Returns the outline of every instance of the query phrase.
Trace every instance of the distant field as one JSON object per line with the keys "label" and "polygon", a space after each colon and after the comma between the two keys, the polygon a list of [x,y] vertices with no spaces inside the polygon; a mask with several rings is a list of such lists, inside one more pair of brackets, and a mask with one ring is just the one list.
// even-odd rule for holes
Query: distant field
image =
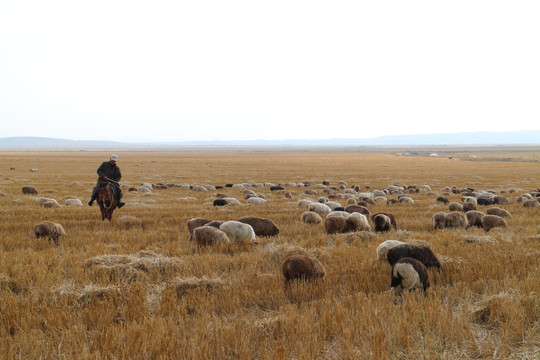
{"label": "distant field", "polygon": [[[263,205],[248,205],[241,189],[227,188],[202,192],[174,187],[153,190],[150,194],[124,191],[126,206],[114,213],[112,222],[102,222],[98,206],[86,206],[97,178],[96,169],[111,153],[100,151],[0,151],[0,358],[11,359],[255,359],[539,359],[540,343],[540,208],[526,208],[515,199],[540,187],[539,149],[534,147],[420,148],[390,148],[257,148],[116,150],[123,176],[121,184],[137,187],[142,183],[205,185],[245,184],[268,201]],[[396,217],[398,228],[387,233],[360,232],[334,235],[326,234],[323,225],[306,225],[299,220],[306,209],[298,206],[298,200],[326,197],[346,205],[345,190],[357,185],[364,193],[394,185],[432,188],[411,194],[415,204],[388,205],[384,200],[368,206],[371,213],[390,212]],[[512,213],[507,229],[455,229],[433,230],[431,217],[438,211],[449,212],[448,206],[436,201],[447,186],[461,189],[490,190],[509,199],[511,204],[500,206]],[[390,265],[376,261],[376,246],[389,239],[428,244],[443,263],[440,270],[429,270],[431,285],[425,296],[417,291],[406,295],[402,305],[393,304],[390,289]],[[235,220],[248,215],[272,219],[280,229],[280,236],[257,239],[258,245],[243,244],[199,249],[189,240],[185,221],[199,216],[214,220]],[[289,254],[307,254],[317,258],[326,268],[327,275],[324,281],[293,284],[290,296],[285,295],[280,265]],[[33,236],[33,224],[45,220],[61,223],[67,232],[57,247]],[[219,207],[211,206],[218,193],[237,198],[242,205]],[[42,208],[35,199],[51,197],[64,206],[56,209]],[[318,195],[304,195],[304,188],[291,185],[308,181]],[[38,195],[22,195],[22,186],[35,186]],[[70,197],[82,200],[83,207],[63,205]],[[315,186],[325,180],[335,189],[328,193]],[[284,184],[284,191],[272,191],[263,183]],[[462,203],[461,194],[444,195],[451,201]]]}

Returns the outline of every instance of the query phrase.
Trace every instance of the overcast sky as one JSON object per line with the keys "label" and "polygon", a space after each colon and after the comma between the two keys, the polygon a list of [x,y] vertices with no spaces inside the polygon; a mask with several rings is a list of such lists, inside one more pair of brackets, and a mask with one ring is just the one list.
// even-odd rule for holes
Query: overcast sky
{"label": "overcast sky", "polygon": [[82,140],[155,141],[285,139],[368,138],[385,135],[474,131],[540,130],[540,1],[263,1],[32,1],[0,0],[0,137],[40,136]]}

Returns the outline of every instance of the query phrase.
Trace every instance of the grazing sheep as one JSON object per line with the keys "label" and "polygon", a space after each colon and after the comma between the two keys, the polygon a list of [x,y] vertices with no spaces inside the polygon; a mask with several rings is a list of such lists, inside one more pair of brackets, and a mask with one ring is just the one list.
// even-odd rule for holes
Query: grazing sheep
{"label": "grazing sheep", "polygon": [[49,244],[51,239],[53,240],[55,245],[58,245],[58,240],[59,236],[66,235],[64,228],[60,224],[48,221],[44,221],[39,223],[34,226],[34,232],[38,240],[41,237],[47,237]]}
{"label": "grazing sheep", "polygon": [[419,261],[413,258],[402,258],[392,266],[391,288],[393,297],[395,301],[397,295],[400,293],[399,289],[401,288],[403,293],[410,291],[416,288],[421,288],[425,292],[430,285],[428,277],[428,273],[426,267]]}
{"label": "grazing sheep", "polygon": [[507,226],[506,221],[502,217],[495,215],[485,215],[482,220],[482,225],[485,231],[487,232],[493,228],[496,227],[502,227],[506,228]]}
{"label": "grazing sheep", "polygon": [[406,196],[403,196],[399,197],[399,203],[404,204],[414,204],[414,200],[410,197]]}
{"label": "grazing sheep", "polygon": [[267,203],[267,200],[264,199],[259,197],[252,197],[247,200],[248,205],[249,204],[254,205],[262,205]]}
{"label": "grazing sheep", "polygon": [[507,198],[500,195],[496,195],[498,196],[494,196],[493,201],[494,199],[494,204],[503,205],[509,205],[510,203],[510,202]]}
{"label": "grazing sheep", "polygon": [[233,197],[227,197],[222,199],[227,202],[227,205],[239,205],[241,204],[239,200]]}
{"label": "grazing sheep", "polygon": [[327,203],[326,201],[326,205],[330,207],[332,211],[333,211],[339,208],[343,208],[343,207],[340,203],[332,201],[328,201]]}
{"label": "grazing sheep", "polygon": [[505,217],[512,218],[512,216],[510,212],[504,209],[496,207],[493,207],[486,209],[486,214],[491,215],[496,215],[501,217]]}
{"label": "grazing sheep", "polygon": [[522,204],[524,206],[522,207],[531,208],[536,207],[540,207],[540,203],[536,200],[524,200]]}
{"label": "grazing sheep", "polygon": [[308,199],[302,199],[297,202],[297,206],[303,208],[308,208],[310,204],[314,203],[314,202]]}
{"label": "grazing sheep", "polygon": [[42,206],[45,208],[59,208],[62,206],[54,199],[48,199],[47,201],[43,202]]}
{"label": "grazing sheep", "polygon": [[65,201],[65,205],[68,206],[81,206],[83,205],[81,200],[79,199],[66,199]]}
{"label": "grazing sheep", "polygon": [[327,217],[325,220],[325,229],[328,234],[340,233],[344,232],[345,229],[347,225],[347,222],[345,218],[341,217],[334,216],[332,217]]}
{"label": "grazing sheep", "polygon": [[285,260],[282,264],[282,272],[286,286],[291,280],[300,279],[305,281],[320,278],[324,278],[326,274],[324,267],[317,259],[304,255],[292,255],[285,259]]}
{"label": "grazing sheep", "polygon": [[251,225],[237,221],[231,220],[224,223],[218,228],[226,233],[231,242],[244,242],[255,243],[256,234]]}
{"label": "grazing sheep", "polygon": [[471,196],[463,196],[461,199],[462,202],[467,203],[472,203],[477,204],[477,199],[475,197]]}
{"label": "grazing sheep", "polygon": [[373,215],[372,220],[375,226],[374,231],[377,232],[383,232],[390,231],[392,227],[391,221],[389,217],[387,215],[381,214],[375,214],[377,215]]}
{"label": "grazing sheep", "polygon": [[448,228],[462,228],[467,226],[468,222],[467,223],[467,218],[463,213],[457,212],[452,212],[447,215],[446,220],[445,227]]}
{"label": "grazing sheep", "polygon": [[345,211],[332,211],[331,213],[327,214],[327,217],[338,216],[338,217],[342,217],[346,219],[350,216],[350,213],[349,213]]}
{"label": "grazing sheep", "polygon": [[270,191],[276,191],[283,190],[285,189],[281,186],[272,186],[271,188],[270,186]]}
{"label": "grazing sheep", "polygon": [[445,228],[446,224],[446,218],[448,214],[444,212],[439,212],[435,214],[434,214],[432,218],[433,226],[436,229],[441,229]]}
{"label": "grazing sheep", "polygon": [[477,210],[477,207],[475,203],[471,202],[465,202],[463,205],[463,211],[466,212],[470,211]]}
{"label": "grazing sheep", "polygon": [[477,198],[477,204],[480,205],[485,206],[489,205],[493,205],[494,204],[494,200],[490,197],[486,196],[481,196]]}
{"label": "grazing sheep", "polygon": [[330,207],[325,204],[317,203],[312,203],[308,206],[308,210],[311,211],[318,213],[320,215],[327,214],[331,212],[332,211]]}
{"label": "grazing sheep", "polygon": [[228,244],[230,241],[226,233],[212,226],[205,225],[194,229],[193,234],[194,241],[196,242],[198,247],[217,244]]}
{"label": "grazing sheep", "polygon": [[371,228],[368,221],[367,217],[363,214],[356,212],[352,212],[346,220],[347,224],[345,230],[345,232],[354,231],[371,231]]}
{"label": "grazing sheep", "polygon": [[462,211],[463,211],[463,207],[460,203],[454,202],[453,202],[449,204],[449,211],[453,212]]}
{"label": "grazing sheep", "polygon": [[374,216],[380,214],[387,216],[390,220],[391,226],[395,229],[397,229],[397,224],[394,215],[390,213],[383,212],[380,212],[373,214],[371,218],[373,222],[373,220]]}
{"label": "grazing sheep", "polygon": [[36,188],[32,186],[23,186],[22,189],[22,193],[25,194],[37,194],[38,192]]}
{"label": "grazing sheep", "polygon": [[400,259],[408,257],[413,258],[419,261],[427,267],[435,267],[440,268],[441,264],[433,252],[429,247],[425,246],[418,246],[410,244],[402,244],[394,247],[388,250],[387,255],[388,264],[393,265]]}
{"label": "grazing sheep", "polygon": [[350,205],[345,208],[345,211],[350,213],[357,212],[363,214],[367,216],[371,216],[371,214],[369,210],[364,206],[358,205]]}
{"label": "grazing sheep", "polygon": [[227,201],[223,199],[216,199],[215,201],[214,199],[213,206],[225,206],[227,205]]}
{"label": "grazing sheep", "polygon": [[276,225],[272,220],[266,218],[252,217],[244,217],[237,220],[243,223],[248,224],[252,227],[254,231],[256,236],[275,236],[279,235],[279,229]]}
{"label": "grazing sheep", "polygon": [[387,240],[383,242],[377,247],[376,253],[377,255],[377,259],[382,262],[386,262],[387,260],[387,254],[390,249],[400,245],[402,245],[407,244],[401,241],[395,240]]}
{"label": "grazing sheep", "polygon": [[311,224],[318,224],[322,223],[322,219],[320,215],[314,212],[311,211],[307,211],[302,214],[301,219],[302,223]]}
{"label": "grazing sheep", "polygon": [[387,201],[387,205],[394,205],[399,203],[399,200],[395,199],[388,199]]}
{"label": "grazing sheep", "polygon": [[304,194],[308,195],[312,195],[316,196],[317,194],[317,192],[315,190],[311,189],[306,189],[304,192]]}
{"label": "grazing sheep", "polygon": [[187,229],[189,233],[189,237],[188,240],[192,240],[193,234],[194,229],[204,225],[212,221],[204,218],[197,217],[199,218],[193,218],[187,221],[186,223]]}
{"label": "grazing sheep", "polygon": [[215,220],[210,222],[209,222],[203,225],[204,226],[209,226],[214,227],[218,229],[225,221]]}
{"label": "grazing sheep", "polygon": [[471,211],[466,212],[467,221],[468,223],[467,228],[474,226],[476,226],[479,228],[483,227],[482,226],[482,220],[485,215],[487,215],[482,212],[474,210]]}

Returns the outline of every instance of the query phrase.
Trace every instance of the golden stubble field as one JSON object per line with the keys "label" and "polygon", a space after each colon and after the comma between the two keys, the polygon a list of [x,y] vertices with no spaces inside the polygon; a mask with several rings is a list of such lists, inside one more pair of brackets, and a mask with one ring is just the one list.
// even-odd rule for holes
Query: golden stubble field
{"label": "golden stubble field", "polygon": [[[304,210],[297,201],[328,196],[319,188],[316,196],[306,196],[303,188],[285,186],[285,191],[273,192],[267,187],[251,188],[269,201],[263,205],[248,205],[240,189],[225,188],[202,193],[176,187],[145,194],[125,191],[126,207],[116,211],[111,222],[102,222],[98,206],[86,206],[97,177],[96,169],[112,153],[99,151],[50,151],[0,152],[0,359],[440,359],[538,359],[540,355],[540,238],[540,208],[525,208],[515,201],[518,195],[540,187],[540,168],[536,149],[491,153],[482,149],[462,150],[436,158],[379,152],[329,151],[212,150],[117,150],[124,185],[138,186],[142,183],[224,185],[229,184],[309,182],[314,186],[328,180],[333,187],[343,180],[349,186],[360,185],[365,192],[394,185],[429,185],[433,191],[411,194],[415,204],[387,205],[384,201],[369,206],[370,212],[387,211],[395,215],[399,229],[388,233],[326,235],[323,225],[305,225],[299,220]],[[512,213],[507,229],[494,229],[486,234],[481,228],[433,230],[431,215],[448,207],[435,201],[447,185],[494,191],[508,198],[512,204],[501,206]],[[375,248],[386,239],[429,244],[442,262],[441,270],[429,270],[431,285],[424,297],[419,291],[408,294],[401,305],[393,305],[390,289],[390,266],[376,261]],[[246,215],[272,219],[280,229],[280,236],[258,239],[259,245],[239,244],[198,250],[188,239],[185,222],[197,216],[217,220],[235,220]],[[324,281],[293,284],[290,297],[284,293],[280,264],[290,254],[308,254],[320,260],[328,271]],[[33,224],[46,219],[62,224],[67,233],[57,247],[33,236]],[[81,199],[83,207],[42,208],[35,200],[39,197],[53,198],[63,205],[68,198]],[[241,205],[221,207],[211,206],[218,192],[239,199]],[[22,195],[21,187],[27,185],[37,187],[38,195]],[[461,195],[449,195],[450,201],[461,202]],[[464,242],[465,238],[491,241]]]}

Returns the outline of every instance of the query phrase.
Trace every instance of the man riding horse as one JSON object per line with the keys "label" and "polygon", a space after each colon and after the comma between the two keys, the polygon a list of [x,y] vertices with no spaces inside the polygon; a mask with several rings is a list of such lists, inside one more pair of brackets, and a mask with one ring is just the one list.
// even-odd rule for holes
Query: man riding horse
{"label": "man riding horse", "polygon": [[97,199],[99,184],[108,182],[114,186],[114,191],[116,199],[118,203],[118,208],[120,208],[126,204],[120,201],[123,195],[118,183],[122,176],[119,168],[116,164],[119,156],[112,154],[109,161],[103,162],[97,170],[97,174],[99,175],[98,184],[94,187],[90,201],[88,203],[89,206],[92,206],[93,201]]}

